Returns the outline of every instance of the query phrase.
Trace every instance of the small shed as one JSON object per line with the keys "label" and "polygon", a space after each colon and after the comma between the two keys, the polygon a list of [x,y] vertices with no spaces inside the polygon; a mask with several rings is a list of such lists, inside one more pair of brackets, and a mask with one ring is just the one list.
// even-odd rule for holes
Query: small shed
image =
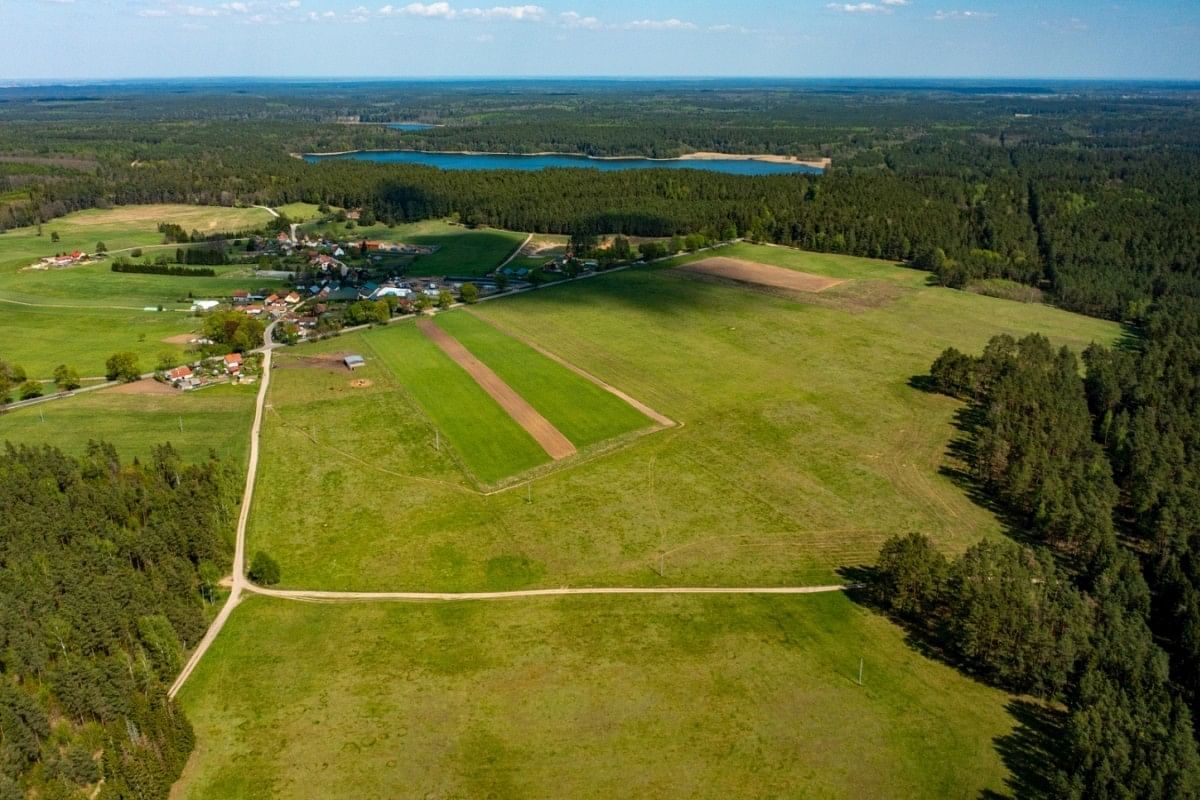
{"label": "small shed", "polygon": [[343,362],[348,369],[354,370],[365,365],[365,359],[360,355],[352,354],[344,357]]}

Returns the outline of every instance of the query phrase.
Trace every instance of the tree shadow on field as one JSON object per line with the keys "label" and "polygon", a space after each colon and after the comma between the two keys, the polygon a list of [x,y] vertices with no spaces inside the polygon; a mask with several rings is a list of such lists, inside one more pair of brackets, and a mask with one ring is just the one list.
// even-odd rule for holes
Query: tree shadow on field
{"label": "tree shadow on field", "polygon": [[[1038,703],[1016,699],[1006,704],[1006,710],[1017,722],[1017,726],[1009,733],[994,739],[997,751],[1010,773],[1007,783],[1014,798],[1032,798],[1036,800],[1049,800],[1058,796],[1054,786],[1058,765],[1057,742],[1060,738],[1065,721],[1064,712]],[[986,789],[979,797],[991,799],[1006,797]]]}

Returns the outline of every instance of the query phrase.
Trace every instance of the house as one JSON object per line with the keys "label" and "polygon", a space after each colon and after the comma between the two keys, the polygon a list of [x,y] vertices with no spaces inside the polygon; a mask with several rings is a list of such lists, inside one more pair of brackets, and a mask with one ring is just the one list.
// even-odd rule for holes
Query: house
{"label": "house", "polygon": [[285,232],[281,232],[277,234],[276,241],[282,244],[285,243],[290,243],[291,240],[289,234]]}
{"label": "house", "polygon": [[296,304],[300,302],[302,298],[296,291],[292,291],[284,298],[284,302],[288,304]]}
{"label": "house", "polygon": [[265,304],[272,305],[278,303],[280,299],[277,294],[269,294],[265,299]]}
{"label": "house", "polygon": [[223,363],[227,372],[232,375],[240,372],[243,361],[243,356],[239,353],[231,353],[223,356]]}
{"label": "house", "polygon": [[407,299],[411,297],[413,293],[410,289],[403,287],[383,286],[374,290],[370,296],[370,299],[375,300],[381,299],[387,297],[395,297],[403,299]]}
{"label": "house", "polygon": [[354,370],[365,365],[365,360],[361,355],[353,354],[343,358],[343,362],[348,369]]}
{"label": "house", "polygon": [[262,314],[264,310],[263,306],[255,304],[256,305],[247,305],[242,310],[246,315],[257,316]]}
{"label": "house", "polygon": [[236,304],[244,304],[249,302],[250,294],[247,290],[235,290],[232,294],[233,302]]}
{"label": "house", "polygon": [[167,373],[167,377],[170,382],[177,387],[184,388],[184,385],[189,383],[194,374],[190,367],[185,365],[172,369]]}

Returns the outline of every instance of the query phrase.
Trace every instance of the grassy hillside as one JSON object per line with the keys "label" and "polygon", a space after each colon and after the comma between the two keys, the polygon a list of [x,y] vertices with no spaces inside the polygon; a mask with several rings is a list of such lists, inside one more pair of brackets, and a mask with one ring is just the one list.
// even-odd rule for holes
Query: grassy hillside
{"label": "grassy hillside", "polygon": [[303,230],[315,233],[322,233],[335,238],[374,239],[413,244],[438,246],[440,250],[430,255],[418,257],[409,271],[416,275],[480,276],[492,270],[507,258],[526,239],[525,234],[497,229],[475,229],[438,220],[427,220],[418,222],[397,224],[391,227],[381,224],[368,227],[360,226],[350,229],[339,223],[311,223],[303,226]]}
{"label": "grassy hillside", "polygon": [[[1005,697],[911,651],[893,625],[835,595],[759,598],[579,597],[468,604],[321,606],[252,598],[240,608],[181,695],[200,744],[174,796],[182,800],[210,798],[444,797],[698,798],[971,798],[1005,789],[1006,770],[994,741],[1013,732]],[[864,662],[864,684],[856,684],[860,657]]]}
{"label": "grassy hillside", "polygon": [[[285,584],[310,588],[380,590],[398,587],[455,590],[537,585],[814,583],[830,581],[845,566],[870,562],[887,535],[923,530],[950,552],[1000,531],[1000,522],[973,503],[944,469],[958,403],[911,385],[946,345],[977,352],[994,333],[1039,331],[1073,348],[1120,337],[1118,326],[1049,308],[925,286],[925,274],[878,262],[746,245],[722,253],[850,279],[848,283],[800,300],[689,279],[664,269],[622,272],[476,307],[474,313],[565,358],[683,423],[683,427],[643,437],[613,452],[550,470],[525,487],[484,498],[469,492],[466,477],[453,478],[447,453],[436,453],[429,408],[440,401],[482,451],[504,440],[505,427],[482,417],[460,416],[449,395],[413,402],[403,374],[395,386],[379,381],[370,411],[344,387],[314,396],[296,380],[275,383],[270,400],[279,413],[265,425],[264,480],[251,525],[251,548],[265,548],[282,563]],[[370,334],[371,341],[397,341],[393,362],[418,368],[425,356],[406,350],[390,331]],[[517,563],[528,567],[511,573],[490,566]],[[293,503],[296,487],[304,487],[309,503]],[[340,340],[339,349],[356,350],[352,340]]]}

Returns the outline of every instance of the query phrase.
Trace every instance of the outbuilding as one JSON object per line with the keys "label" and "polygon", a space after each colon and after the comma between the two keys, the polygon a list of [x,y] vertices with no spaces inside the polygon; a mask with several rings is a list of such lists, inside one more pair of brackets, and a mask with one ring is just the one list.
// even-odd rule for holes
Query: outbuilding
{"label": "outbuilding", "polygon": [[344,357],[343,362],[348,369],[354,370],[365,365],[365,359],[360,355],[352,354]]}

